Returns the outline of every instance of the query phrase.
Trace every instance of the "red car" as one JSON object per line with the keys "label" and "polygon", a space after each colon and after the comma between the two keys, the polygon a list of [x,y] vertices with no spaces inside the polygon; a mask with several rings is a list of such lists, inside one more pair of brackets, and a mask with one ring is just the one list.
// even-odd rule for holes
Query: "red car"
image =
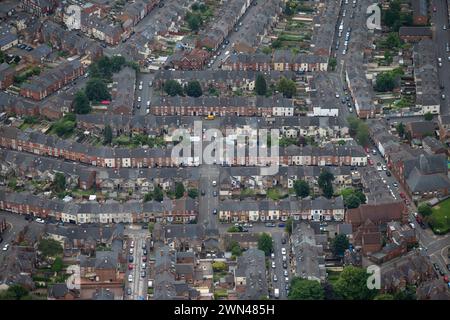
{"label": "red car", "polygon": [[448,275],[446,275],[443,277],[444,281],[444,282],[448,283],[449,282],[449,278]]}
{"label": "red car", "polygon": [[146,256],[142,256],[142,262],[146,262],[147,261],[147,257]]}
{"label": "red car", "polygon": [[368,161],[369,165],[373,165],[374,163],[372,159],[368,159]]}
{"label": "red car", "polygon": [[404,199],[406,199],[406,195],[402,192],[400,192],[400,197]]}
{"label": "red car", "polygon": [[129,264],[128,267],[129,270],[133,270],[133,264]]}

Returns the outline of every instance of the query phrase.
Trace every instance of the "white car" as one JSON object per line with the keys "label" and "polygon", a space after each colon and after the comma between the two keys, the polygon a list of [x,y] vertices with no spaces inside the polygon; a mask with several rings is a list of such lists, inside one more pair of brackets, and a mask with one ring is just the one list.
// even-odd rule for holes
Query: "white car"
{"label": "white car", "polygon": [[383,165],[382,167],[383,171],[387,171],[387,169],[386,165]]}
{"label": "white car", "polygon": [[139,90],[142,90],[143,87],[141,86],[143,85],[139,85],[138,89],[139,87]]}
{"label": "white car", "polygon": [[134,251],[134,249],[132,248],[130,248],[129,253],[131,255],[133,255]]}
{"label": "white car", "polygon": [[141,102],[141,97],[139,96],[137,100],[139,101],[137,102]]}
{"label": "white car", "polygon": [[275,254],[273,253],[271,253],[271,259],[275,259]]}
{"label": "white car", "polygon": [[134,248],[134,241],[131,241],[130,246],[132,248]]}
{"label": "white car", "polygon": [[147,265],[145,264],[147,263],[142,263],[141,267],[144,271],[145,270]]}
{"label": "white car", "polygon": [[337,92],[335,95],[336,98],[339,98],[340,96]]}
{"label": "white car", "polygon": [[345,48],[342,52],[342,55],[346,55],[347,50]]}
{"label": "white car", "polygon": [[9,244],[5,244],[2,250],[3,251],[7,251],[9,247]]}
{"label": "white car", "polygon": [[272,268],[275,269],[276,267],[276,266],[275,262],[272,262]]}
{"label": "white car", "polygon": [[150,100],[147,101],[147,106],[150,106]]}
{"label": "white car", "polygon": [[128,282],[133,282],[133,276],[130,274],[128,277]]}
{"label": "white car", "polygon": [[277,281],[277,277],[274,273],[273,277],[273,281],[276,282]]}
{"label": "white car", "polygon": [[289,282],[289,278],[287,277],[285,277],[285,282],[288,283]]}
{"label": "white car", "polygon": [[282,261],[285,262],[287,261],[287,259],[286,255],[283,255],[282,257]]}
{"label": "white car", "polygon": [[281,253],[282,251],[282,255],[286,255],[286,248],[282,248]]}
{"label": "white car", "polygon": [[149,85],[150,88],[153,84],[151,80],[148,85]]}
{"label": "white car", "polygon": [[36,222],[44,224],[42,223],[46,223],[45,222],[43,219],[39,218],[38,218],[37,217]]}
{"label": "white car", "polygon": [[288,271],[286,270],[284,270],[284,276],[287,277],[288,275]]}

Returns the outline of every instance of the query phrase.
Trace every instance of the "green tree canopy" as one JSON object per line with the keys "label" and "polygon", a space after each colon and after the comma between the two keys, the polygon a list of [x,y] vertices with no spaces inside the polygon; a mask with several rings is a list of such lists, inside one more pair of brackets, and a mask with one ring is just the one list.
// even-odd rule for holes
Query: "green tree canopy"
{"label": "green tree canopy", "polygon": [[336,58],[330,58],[329,61],[328,65],[330,68],[330,69],[334,71],[337,65],[337,61]]}
{"label": "green tree canopy", "polygon": [[390,294],[380,294],[376,296],[375,296],[374,300],[394,300],[394,296]]}
{"label": "green tree canopy", "polygon": [[59,242],[55,240],[51,239],[41,239],[39,242],[38,246],[38,250],[42,253],[43,256],[48,257],[53,257],[57,255],[59,255],[63,253],[63,248]]}
{"label": "green tree canopy", "polygon": [[148,231],[151,233],[153,233],[154,228],[155,224],[154,222],[149,222],[148,225]]}
{"label": "green tree canopy", "polygon": [[399,135],[399,136],[403,138],[405,134],[405,127],[403,123],[401,122],[397,124],[396,128],[397,132]]}
{"label": "green tree canopy", "polygon": [[174,80],[167,80],[164,84],[164,90],[168,95],[172,96],[181,95],[183,94],[183,91],[182,87],[178,81]]}
{"label": "green tree canopy", "polygon": [[342,257],[344,254],[345,250],[349,248],[349,241],[346,235],[342,234],[340,234],[335,237],[332,242],[332,248],[334,255]]}
{"label": "green tree canopy", "polygon": [[53,183],[54,190],[59,193],[65,191],[66,187],[66,179],[65,175],[59,172],[58,171],[55,175],[55,177]]}
{"label": "green tree canopy", "polygon": [[367,281],[369,274],[362,268],[351,266],[347,266],[340,274],[338,280],[336,280],[334,287],[334,291],[337,297],[341,299],[348,300],[372,300],[377,294],[379,290],[370,290],[367,286]]}
{"label": "green tree canopy", "polygon": [[73,104],[74,106],[74,112],[77,114],[86,114],[90,112],[91,108],[89,100],[84,91],[78,91],[75,96]]}
{"label": "green tree canopy", "polygon": [[293,185],[293,187],[297,197],[305,198],[305,197],[309,196],[310,192],[310,188],[308,183],[306,181],[302,180],[296,180]]}
{"label": "green tree canopy", "polygon": [[200,83],[197,81],[191,81],[187,84],[185,92],[188,96],[193,97],[200,97],[202,94],[202,89]]}
{"label": "green tree canopy", "polygon": [[154,189],[153,194],[153,198],[155,201],[162,202],[164,197],[163,195],[163,191],[162,191],[161,187],[157,186]]}
{"label": "green tree canopy", "polygon": [[110,125],[108,123],[105,127],[104,134],[104,143],[107,144],[111,144],[113,138],[112,129]]}
{"label": "green tree canopy", "polygon": [[424,204],[419,205],[418,209],[418,213],[422,215],[424,217],[430,216],[432,213],[432,209],[430,205],[426,203],[422,203]]}
{"label": "green tree canopy", "polygon": [[323,194],[325,197],[330,199],[333,195],[334,193],[333,189],[332,182],[335,178],[333,174],[327,170],[322,170],[322,171],[319,176],[318,180],[318,184],[319,186],[322,190]]}
{"label": "green tree canopy", "polygon": [[58,256],[59,257],[56,257],[52,265],[52,271],[55,272],[60,272],[63,268],[63,262],[62,258]]}
{"label": "green tree canopy", "polygon": [[273,246],[272,239],[272,238],[269,234],[265,233],[263,233],[259,236],[258,241],[258,249],[264,251],[265,255],[268,256],[271,254]]}
{"label": "green tree canopy", "polygon": [[278,91],[279,91],[287,98],[292,98],[296,93],[296,83],[292,80],[283,77],[279,80],[278,85]]}
{"label": "green tree canopy", "polygon": [[286,224],[285,229],[288,234],[291,235],[293,230],[293,218],[291,217],[289,217],[286,222]]}
{"label": "green tree canopy", "polygon": [[264,76],[263,75],[259,73],[256,78],[255,83],[255,91],[257,95],[262,95],[262,96],[266,95],[267,91],[267,84]]}
{"label": "green tree canopy", "polygon": [[298,277],[294,277],[291,282],[291,284],[288,299],[293,300],[323,300],[325,297],[324,290],[319,281],[303,279]]}
{"label": "green tree canopy", "polygon": [[178,199],[183,197],[184,196],[185,188],[182,182],[177,182],[175,186],[175,197]]}
{"label": "green tree canopy", "polygon": [[85,89],[85,93],[88,98],[90,101],[94,101],[111,100],[111,96],[108,90],[106,83],[101,79],[97,78],[93,78],[88,81]]}
{"label": "green tree canopy", "polygon": [[228,268],[227,264],[225,262],[221,261],[215,261],[217,262],[213,262],[212,267],[214,272],[222,272],[227,270]]}
{"label": "green tree canopy", "polygon": [[17,284],[12,284],[14,285],[9,286],[7,290],[0,291],[0,300],[27,300],[31,298],[29,294],[28,290],[21,285]]}
{"label": "green tree canopy", "polygon": [[428,112],[424,114],[424,118],[426,121],[430,121],[433,120],[433,114],[430,112]]}
{"label": "green tree canopy", "polygon": [[188,196],[193,199],[197,198],[198,196],[198,189],[189,189],[188,192]]}

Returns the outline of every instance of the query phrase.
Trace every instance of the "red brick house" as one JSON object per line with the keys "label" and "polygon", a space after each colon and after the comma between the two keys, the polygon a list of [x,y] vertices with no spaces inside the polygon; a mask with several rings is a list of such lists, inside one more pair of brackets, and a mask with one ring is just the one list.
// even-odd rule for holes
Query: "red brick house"
{"label": "red brick house", "polygon": [[398,221],[404,223],[408,222],[408,209],[402,201],[396,201],[394,202],[378,204],[364,204],[354,209],[348,209],[345,215],[345,222],[352,224],[353,228],[357,228],[363,224],[364,224],[366,220],[370,220],[372,222],[376,225],[385,224],[391,221]]}
{"label": "red brick house", "polygon": [[192,49],[194,50],[180,52],[173,55],[171,62],[174,68],[178,70],[201,70],[206,63],[210,55],[208,51],[200,49]]}

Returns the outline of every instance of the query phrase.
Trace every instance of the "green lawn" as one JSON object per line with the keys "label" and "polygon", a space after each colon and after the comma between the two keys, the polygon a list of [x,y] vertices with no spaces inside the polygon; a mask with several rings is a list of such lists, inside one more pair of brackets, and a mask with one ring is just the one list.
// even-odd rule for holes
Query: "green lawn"
{"label": "green lawn", "polygon": [[444,234],[450,231],[450,198],[446,200],[433,207],[432,210],[433,212],[429,220],[429,222],[434,232],[440,234]]}

